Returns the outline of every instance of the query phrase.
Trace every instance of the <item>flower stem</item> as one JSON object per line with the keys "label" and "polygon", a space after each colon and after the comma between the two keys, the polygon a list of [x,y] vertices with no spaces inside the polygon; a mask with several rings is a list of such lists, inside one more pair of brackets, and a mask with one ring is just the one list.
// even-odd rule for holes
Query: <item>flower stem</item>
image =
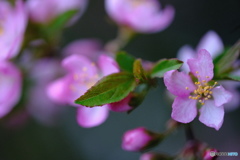
{"label": "flower stem", "polygon": [[190,124],[186,124],[185,127],[186,140],[187,139],[189,141],[195,140],[195,137],[191,127]]}

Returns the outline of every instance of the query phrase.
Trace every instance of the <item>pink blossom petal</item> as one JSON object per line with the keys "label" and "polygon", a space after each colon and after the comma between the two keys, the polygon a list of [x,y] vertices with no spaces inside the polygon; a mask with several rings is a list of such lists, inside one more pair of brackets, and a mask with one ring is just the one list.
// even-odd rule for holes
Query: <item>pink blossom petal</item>
{"label": "pink blossom petal", "polygon": [[114,59],[104,54],[101,54],[99,58],[98,64],[103,74],[103,76],[109,75],[110,74],[119,72],[119,69],[117,64],[115,60],[114,62]]}
{"label": "pink blossom petal", "polygon": [[171,117],[175,120],[182,123],[188,123],[190,122],[196,117],[197,113],[197,105],[196,107],[197,102],[196,100],[190,99],[187,97],[184,98],[180,97],[176,97],[173,103],[172,108],[173,108],[172,112]]}
{"label": "pink blossom petal", "polygon": [[215,104],[213,100],[209,100],[205,102],[205,103],[200,110],[200,112],[199,121],[205,124],[206,126],[214,128],[217,130],[219,130],[222,125],[224,118],[224,110],[223,106],[218,106],[220,107],[215,106]]}
{"label": "pink blossom petal", "polygon": [[0,118],[1,118],[11,111],[13,107],[17,104],[21,95],[22,83],[22,77],[20,72],[13,63],[1,61],[0,66],[0,82],[1,80],[0,87]]}
{"label": "pink blossom petal", "polygon": [[131,110],[134,109],[130,106],[129,106],[128,102],[129,103],[132,97],[132,95],[130,94],[122,100],[121,101],[108,104],[110,110],[117,112],[126,112]]}
{"label": "pink blossom petal", "polygon": [[181,70],[185,71],[187,74],[189,71],[189,66],[187,64],[187,60],[195,57],[195,51],[192,49],[193,48],[187,45],[186,45],[182,47],[181,47],[177,54],[177,58],[184,62],[181,68]]}
{"label": "pink blossom petal", "polygon": [[232,111],[236,109],[240,106],[240,101],[239,96],[240,98],[239,90],[238,92],[235,88],[235,90],[231,90],[232,96],[231,102],[230,100],[228,103],[224,104],[224,107],[226,111]]}
{"label": "pink blossom petal", "polygon": [[109,15],[113,19],[118,23],[125,23],[126,19],[125,17],[127,16],[125,16],[126,10],[126,2],[123,1],[125,0],[106,0],[105,2],[105,6],[106,10]]}
{"label": "pink blossom petal", "polygon": [[107,106],[102,106],[100,107],[96,106],[92,108],[90,108],[83,106],[79,106],[78,110],[77,111],[77,121],[79,125],[86,128],[95,127],[101,124],[107,119],[109,112]]}
{"label": "pink blossom petal", "polygon": [[211,55],[210,54],[207,50],[203,49],[202,49],[198,51],[197,58],[191,59],[189,59],[187,63],[188,63],[190,70],[196,78],[197,76],[199,80],[200,81],[206,80],[207,82],[211,80],[213,77],[213,69],[214,67]]}
{"label": "pink blossom petal", "polygon": [[69,84],[69,80],[68,77],[64,77],[55,81],[50,84],[49,85],[47,88],[47,94],[50,99],[56,102],[64,104],[64,103],[68,103],[69,99],[69,94],[70,96],[69,90],[70,92],[69,86],[70,88]]}
{"label": "pink blossom petal", "polygon": [[75,73],[79,73],[80,74],[85,72],[88,75],[86,76],[92,77],[97,75],[97,70],[96,65],[87,58],[87,57],[79,55],[72,55],[64,59],[62,63],[63,67],[67,69],[71,72]]}
{"label": "pink blossom petal", "polygon": [[208,31],[202,38],[200,41],[200,42],[197,47],[197,51],[199,51],[201,49],[206,49],[210,53],[213,58],[214,58],[223,51],[224,46],[222,41],[221,39],[216,32],[212,31]]}
{"label": "pink blossom petal", "polygon": [[196,87],[193,83],[190,77],[190,76],[185,73],[181,72],[179,72],[176,70],[172,70],[167,72],[164,74],[164,81],[165,85],[170,92],[176,96],[185,97],[190,95],[190,93],[196,89]]}
{"label": "pink blossom petal", "polygon": [[[157,32],[163,30],[170,25],[173,20],[175,11],[173,7],[171,6],[166,6],[165,9],[156,14],[157,9],[158,9],[156,5],[157,5],[158,2],[154,2],[156,1],[149,3],[153,3],[147,7],[149,5],[144,5],[135,10],[136,11],[131,14],[129,14],[129,22],[132,28],[139,32],[144,33],[152,33]],[[144,23],[142,23],[142,21],[144,18]]]}
{"label": "pink blossom petal", "polygon": [[67,56],[75,54],[84,56],[88,58],[92,61],[96,62],[99,55],[98,55],[100,50],[101,51],[102,49],[101,44],[98,40],[94,39],[86,39],[82,40],[77,40],[73,42],[72,42],[66,47],[65,48],[63,52],[65,53],[63,54],[69,55]]}
{"label": "pink blossom petal", "polygon": [[216,87],[212,90],[215,104],[217,106],[221,106],[226,103],[230,101],[232,97],[232,94],[224,89],[222,86],[217,86],[219,87]]}

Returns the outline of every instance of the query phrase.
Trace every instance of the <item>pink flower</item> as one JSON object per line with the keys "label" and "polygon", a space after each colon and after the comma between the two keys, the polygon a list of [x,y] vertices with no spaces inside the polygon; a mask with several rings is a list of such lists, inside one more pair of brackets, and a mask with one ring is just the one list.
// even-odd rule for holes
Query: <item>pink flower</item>
{"label": "pink flower", "polygon": [[[219,54],[223,52],[224,47],[223,43],[221,39],[217,33],[213,31],[208,31],[201,39],[195,51],[192,47],[188,45],[186,45],[180,48],[179,52],[178,50],[177,58],[183,61],[184,63],[181,68],[181,70],[185,71],[187,73],[189,72],[189,68],[187,64],[187,60],[192,58],[196,58],[197,52],[201,49],[206,49],[210,53],[213,58],[216,58]],[[238,85],[239,87],[239,83],[238,82],[228,81],[224,81],[220,83],[225,87],[225,88],[233,93],[233,97],[231,101],[225,105],[225,109],[228,110],[232,110],[238,107],[240,103],[240,99],[238,98],[240,95],[238,91],[237,90]],[[240,74],[239,70],[238,72],[232,74],[238,75]]]}
{"label": "pink flower", "polygon": [[4,60],[9,59],[17,55],[18,54],[23,40],[27,22],[27,17],[26,13],[25,8],[22,1],[20,0],[16,1],[15,8],[13,8],[9,2],[4,0],[0,1],[0,49],[1,51],[0,56],[0,60]]}
{"label": "pink flower", "polygon": [[157,0],[106,0],[105,6],[108,13],[111,17],[114,20],[120,25],[126,26],[131,28],[136,31],[142,33],[150,33],[157,32],[163,30],[170,25],[174,17],[174,12],[175,12],[172,6],[166,6],[164,10],[160,10],[161,6]]}
{"label": "pink flower", "polygon": [[159,134],[149,131],[143,127],[139,127],[128,131],[124,133],[122,143],[122,147],[124,150],[131,151],[142,151],[148,148],[153,146],[154,144],[158,144],[160,138]]}
{"label": "pink flower", "polygon": [[82,95],[101,78],[109,74],[118,72],[119,70],[116,62],[110,57],[105,54],[100,54],[97,61],[92,61],[85,56],[78,54],[72,54],[64,59],[62,62],[62,66],[67,70],[67,75],[57,80],[51,84],[48,88],[48,94],[51,99],[57,102],[62,103],[69,104],[78,107],[77,116],[77,120],[79,124],[83,127],[93,127],[99,125],[105,121],[108,115],[109,110],[107,106],[88,108],[84,106],[78,105],[74,103],[75,99],[76,99]]}
{"label": "pink flower", "polygon": [[63,53],[68,56],[73,54],[77,54],[85,56],[90,59],[94,61],[97,61],[99,54],[99,52],[104,52],[102,47],[101,42],[96,39],[85,39],[81,40],[77,40],[68,45],[64,50]]}
{"label": "pink flower", "polygon": [[218,83],[213,81],[213,64],[212,59],[210,53],[206,50],[203,49],[198,52],[196,59],[189,59],[187,62],[189,66],[191,72],[199,81],[194,82],[189,75],[183,72],[179,72],[176,70],[169,71],[165,73],[164,78],[164,82],[167,88],[173,95],[177,96],[174,101],[172,106],[173,110],[171,115],[173,119],[179,122],[184,123],[188,123],[192,121],[197,115],[197,104],[198,102],[201,106],[199,110],[200,112],[199,120],[206,125],[215,128],[217,131],[221,127],[223,122],[224,112],[223,104],[229,102],[232,96],[232,94],[224,89],[222,86],[216,86]]}
{"label": "pink flower", "polygon": [[12,109],[17,103],[21,95],[21,75],[19,70],[13,64],[9,62],[1,61],[0,64],[0,107],[0,118],[1,118],[10,112]]}
{"label": "pink flower", "polygon": [[60,64],[58,61],[51,59],[40,59],[42,60],[35,61],[30,71],[30,77],[33,82],[34,86],[33,84],[30,89],[29,87],[28,94],[27,109],[31,116],[33,117],[40,122],[46,125],[55,125],[60,115],[63,111],[64,110],[63,106],[59,106],[59,104],[53,102],[47,95],[47,88],[48,84],[58,76],[61,75],[61,69]]}
{"label": "pink flower", "polygon": [[28,0],[27,2],[27,6],[29,11],[30,17],[34,22],[43,23],[47,23],[55,18],[61,14],[70,10],[79,10],[78,14],[74,17],[73,21],[74,21],[81,16],[85,9],[88,1],[86,0]]}

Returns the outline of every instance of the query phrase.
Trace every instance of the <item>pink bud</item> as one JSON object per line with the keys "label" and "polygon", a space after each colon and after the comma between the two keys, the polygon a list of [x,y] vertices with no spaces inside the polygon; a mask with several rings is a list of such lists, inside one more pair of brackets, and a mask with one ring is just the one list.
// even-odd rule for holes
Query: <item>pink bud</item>
{"label": "pink bud", "polygon": [[216,159],[216,152],[218,152],[216,149],[212,148],[208,149],[206,149],[203,154],[203,159],[206,160],[212,160]]}
{"label": "pink bud", "polygon": [[145,153],[141,155],[140,160],[168,160],[173,158],[167,155],[158,153],[148,152],[149,153]]}
{"label": "pink bud", "polygon": [[134,129],[126,132],[125,133],[123,137],[122,146],[123,149],[129,151],[142,151],[155,145],[159,143],[160,138],[159,134],[149,131],[143,127],[139,127],[139,128]]}

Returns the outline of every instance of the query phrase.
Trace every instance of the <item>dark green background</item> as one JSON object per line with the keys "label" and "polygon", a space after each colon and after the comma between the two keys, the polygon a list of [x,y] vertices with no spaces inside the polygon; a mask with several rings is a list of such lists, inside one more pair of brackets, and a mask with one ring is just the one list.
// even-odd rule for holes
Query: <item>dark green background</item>
{"label": "dark green background", "polygon": [[[1,125],[0,130],[0,160],[137,160],[140,154],[121,150],[121,141],[122,135],[125,131],[139,126],[143,126],[156,131],[163,131],[166,123],[171,113],[171,104],[166,98],[162,81],[160,79],[158,87],[150,92],[141,106],[129,115],[122,113],[111,113],[107,121],[99,127],[89,129],[85,129],[78,126],[75,119],[75,108],[70,107],[64,114],[55,127],[49,127],[38,124],[35,120],[30,120],[26,126],[22,128],[13,130],[7,129]],[[172,25],[162,32],[156,34],[142,35],[133,40],[125,49],[135,56],[152,61],[156,61],[164,57],[170,58],[175,57],[178,50],[182,45],[189,44],[195,48],[201,37],[209,30],[215,30],[221,37],[225,45],[232,45],[240,38],[240,0],[235,0],[163,0],[161,4],[172,4],[176,10],[176,15]],[[73,40],[87,38],[96,38],[101,39],[104,43],[112,39],[116,36],[116,27],[110,23],[104,10],[104,0],[90,0],[88,8],[81,19],[73,26],[64,30],[64,35],[61,48]],[[225,114],[225,121],[219,132],[202,124],[196,119],[192,125],[197,138],[208,143],[221,151],[230,152],[236,152],[240,153],[240,108],[231,112]],[[185,143],[185,137],[183,128],[173,134],[154,150],[156,150],[172,154],[177,153]],[[239,157],[227,157],[229,160],[236,159],[240,159]],[[222,160],[226,160],[226,157],[221,157]]]}

